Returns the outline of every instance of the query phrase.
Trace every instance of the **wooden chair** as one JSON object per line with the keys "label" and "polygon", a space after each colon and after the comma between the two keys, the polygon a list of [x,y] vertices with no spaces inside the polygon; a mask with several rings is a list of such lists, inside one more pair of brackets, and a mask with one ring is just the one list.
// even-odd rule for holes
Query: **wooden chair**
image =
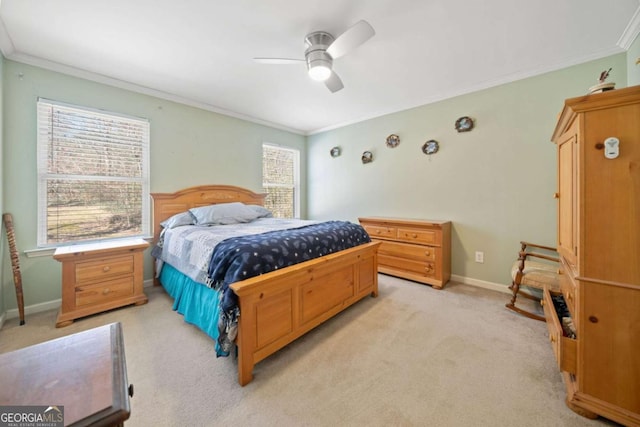
{"label": "wooden chair", "polygon": [[[509,287],[513,294],[510,302],[504,305],[509,309],[533,319],[544,321],[544,316],[533,313],[516,306],[517,297],[520,296],[540,302],[542,293],[545,286],[551,291],[560,293],[559,275],[558,271],[559,267],[559,258],[555,248],[521,241],[521,247],[518,258],[514,263],[511,271],[512,283]],[[546,261],[534,261],[529,258],[536,258]],[[530,289],[521,289],[523,286]],[[539,292],[532,291],[535,289],[539,290]]]}
{"label": "wooden chair", "polygon": [[13,275],[20,321],[20,325],[25,325],[24,303],[22,281],[19,260],[19,254],[15,242],[15,233],[13,223],[12,215],[8,213],[3,213],[3,219],[8,241],[11,264],[12,264]]}

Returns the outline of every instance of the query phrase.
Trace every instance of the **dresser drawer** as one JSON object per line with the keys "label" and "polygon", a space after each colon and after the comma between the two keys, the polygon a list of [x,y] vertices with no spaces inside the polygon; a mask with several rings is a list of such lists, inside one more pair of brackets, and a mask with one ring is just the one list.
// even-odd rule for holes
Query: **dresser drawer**
{"label": "dresser drawer", "polygon": [[408,259],[395,257],[382,254],[378,254],[378,262],[381,267],[386,267],[414,273],[426,277],[436,277],[436,265],[434,262],[426,261],[416,261]]}
{"label": "dresser drawer", "polygon": [[363,227],[368,234],[372,238],[395,238],[397,233],[396,228],[392,227],[381,226],[373,225],[364,225]]}
{"label": "dresser drawer", "polygon": [[407,228],[397,228],[397,239],[404,241],[418,244],[437,245],[441,245],[441,235],[438,231],[432,230],[426,230]]}
{"label": "dresser drawer", "polygon": [[393,242],[385,242],[379,248],[378,254],[414,259],[422,261],[436,261],[436,248],[426,246],[422,246]]}
{"label": "dresser drawer", "polygon": [[97,280],[105,280],[119,275],[128,274],[132,274],[134,270],[134,259],[133,255],[124,255],[122,256],[110,257],[75,263],[75,272],[76,284],[81,284]]}
{"label": "dresser drawer", "polygon": [[576,374],[577,358],[577,339],[568,338],[564,335],[560,320],[555,309],[549,290],[545,288],[543,295],[543,302],[542,302],[549,334],[549,338],[558,366],[561,370],[572,374]]}
{"label": "dresser drawer", "polygon": [[130,276],[89,285],[80,286],[76,287],[75,299],[76,307],[98,304],[119,299],[125,297],[132,296],[134,292],[134,278]]}

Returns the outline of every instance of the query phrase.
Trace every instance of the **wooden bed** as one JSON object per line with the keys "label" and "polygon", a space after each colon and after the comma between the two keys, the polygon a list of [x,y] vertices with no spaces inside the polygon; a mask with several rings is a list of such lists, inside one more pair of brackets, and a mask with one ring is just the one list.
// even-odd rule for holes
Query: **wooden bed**
{"label": "wooden bed", "polygon": [[[237,342],[238,352],[238,380],[242,386],[252,381],[254,365],[356,302],[368,295],[376,297],[378,293],[377,268],[377,252],[379,244],[372,242],[232,284],[231,287],[239,299],[240,313]],[[265,196],[240,187],[221,185],[207,185],[188,188],[174,193],[152,193],[153,207],[154,244],[157,240],[161,229],[159,223],[175,214],[196,207],[220,203],[239,202],[262,205]]]}

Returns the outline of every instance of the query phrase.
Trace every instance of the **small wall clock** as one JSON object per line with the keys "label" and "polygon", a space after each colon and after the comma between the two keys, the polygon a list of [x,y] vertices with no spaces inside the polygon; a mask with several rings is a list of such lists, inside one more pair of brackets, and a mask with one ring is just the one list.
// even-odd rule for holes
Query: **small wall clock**
{"label": "small wall clock", "polygon": [[455,127],[458,132],[465,132],[470,131],[472,130],[474,126],[474,120],[467,116],[463,116],[458,119],[455,123]]}
{"label": "small wall clock", "polygon": [[427,155],[431,155],[436,153],[439,149],[439,144],[437,141],[433,140],[429,140],[423,144],[422,149],[423,153]]}

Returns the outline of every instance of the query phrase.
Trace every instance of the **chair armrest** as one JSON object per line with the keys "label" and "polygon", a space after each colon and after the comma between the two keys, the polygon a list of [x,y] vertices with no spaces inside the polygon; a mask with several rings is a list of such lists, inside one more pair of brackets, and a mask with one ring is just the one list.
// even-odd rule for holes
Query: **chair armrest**
{"label": "chair armrest", "polygon": [[522,241],[520,242],[523,248],[523,250],[528,246],[539,248],[555,252],[557,252],[557,249],[558,248],[541,245],[536,244],[524,241]]}
{"label": "chair armrest", "polygon": [[547,255],[537,253],[529,252],[520,252],[520,257],[525,259],[528,257],[534,257],[548,260],[556,262],[559,262],[559,258]]}

